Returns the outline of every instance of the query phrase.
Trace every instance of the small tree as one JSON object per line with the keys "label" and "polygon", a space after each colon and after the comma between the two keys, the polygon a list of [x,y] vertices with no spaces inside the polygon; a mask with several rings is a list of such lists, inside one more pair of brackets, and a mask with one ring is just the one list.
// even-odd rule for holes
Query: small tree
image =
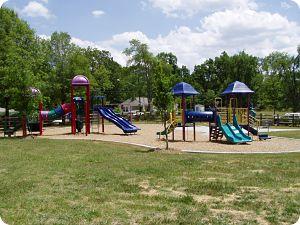
{"label": "small tree", "polygon": [[[170,92],[172,83],[170,75],[166,74],[166,70],[164,70],[164,66],[166,66],[161,62],[160,62],[157,67],[156,77],[155,81],[154,98],[154,104],[157,108],[162,118],[164,126],[165,131],[167,130],[167,126],[168,114],[172,111],[173,107],[173,97],[171,91]],[[168,138],[168,132],[165,132],[166,149],[168,150],[169,149]]]}

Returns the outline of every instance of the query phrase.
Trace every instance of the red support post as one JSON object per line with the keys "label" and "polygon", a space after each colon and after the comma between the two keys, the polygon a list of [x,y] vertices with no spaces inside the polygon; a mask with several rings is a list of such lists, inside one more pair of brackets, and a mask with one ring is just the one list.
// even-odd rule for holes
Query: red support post
{"label": "red support post", "polygon": [[196,140],[196,126],[194,122],[193,125],[193,130],[194,134],[193,132],[194,140],[195,142]]}
{"label": "red support post", "polygon": [[102,133],[106,132],[105,131],[104,121],[104,117],[101,117],[102,129]]}
{"label": "red support post", "polygon": [[41,101],[39,104],[39,124],[40,136],[44,135],[43,134],[43,118],[41,112],[43,109],[43,104]]}
{"label": "red support post", "polygon": [[76,107],[74,101],[74,88],[71,84],[71,131],[74,136],[76,133]]}
{"label": "red support post", "polygon": [[85,111],[86,115],[86,122],[85,120],[86,124],[85,124],[86,126],[86,137],[89,133],[90,135],[90,89],[89,84],[86,88],[86,113]]}

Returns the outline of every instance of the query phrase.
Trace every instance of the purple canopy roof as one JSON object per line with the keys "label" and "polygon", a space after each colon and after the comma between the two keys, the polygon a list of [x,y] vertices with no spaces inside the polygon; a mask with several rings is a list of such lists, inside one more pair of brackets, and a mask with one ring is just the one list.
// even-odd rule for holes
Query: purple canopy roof
{"label": "purple canopy roof", "polygon": [[32,95],[35,96],[40,94],[40,90],[34,87],[29,87],[30,90]]}
{"label": "purple canopy roof", "polygon": [[251,94],[255,92],[253,91],[245,84],[241,82],[237,81],[236,81],[232,83],[228,85],[228,86],[224,92],[223,91],[222,95],[235,94]]}
{"label": "purple canopy roof", "polygon": [[182,82],[177,84],[173,87],[172,91],[173,95],[178,96],[188,96],[197,95],[200,93],[196,91],[190,84],[183,82]]}
{"label": "purple canopy roof", "polygon": [[75,76],[72,80],[72,86],[89,86],[89,81],[87,77],[82,75],[79,75]]}

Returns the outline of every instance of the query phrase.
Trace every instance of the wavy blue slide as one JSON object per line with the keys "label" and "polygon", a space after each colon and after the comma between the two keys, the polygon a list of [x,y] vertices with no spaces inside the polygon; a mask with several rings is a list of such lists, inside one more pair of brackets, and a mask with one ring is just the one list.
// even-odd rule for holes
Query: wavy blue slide
{"label": "wavy blue slide", "polygon": [[127,120],[117,115],[116,114],[113,110],[106,107],[98,106],[97,105],[97,110],[99,114],[107,120],[113,123],[121,129],[122,129],[123,132],[127,134],[128,133],[135,133],[139,130],[140,130],[139,128],[132,124]]}
{"label": "wavy blue slide", "polygon": [[239,125],[237,121],[237,119],[234,115],[233,122],[235,124],[231,125],[230,123],[222,124],[221,120],[222,121],[220,116],[218,116],[217,119],[218,126],[219,126],[226,138],[228,142],[230,142],[236,144],[241,143],[252,142],[252,138],[244,134],[244,133]]}

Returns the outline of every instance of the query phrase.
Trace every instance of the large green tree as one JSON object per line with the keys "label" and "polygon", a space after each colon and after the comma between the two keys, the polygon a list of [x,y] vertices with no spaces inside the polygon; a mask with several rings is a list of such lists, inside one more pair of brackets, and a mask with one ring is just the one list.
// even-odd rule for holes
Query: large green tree
{"label": "large green tree", "polygon": [[30,99],[30,95],[28,87],[35,84],[35,76],[34,78],[35,70],[35,51],[37,43],[34,32],[28,25],[27,23],[20,19],[14,11],[2,7],[0,10],[0,93],[1,91],[0,100],[0,104],[12,108],[25,112],[29,107]]}
{"label": "large green tree", "polygon": [[[237,80],[245,83],[256,92],[259,92],[263,78],[259,71],[259,58],[246,54],[245,52],[241,52],[230,57],[225,51],[219,56],[213,59],[209,59],[200,65],[196,65],[192,74],[191,75],[191,84],[195,86],[197,90],[201,90],[201,97],[200,102],[206,105],[213,105],[214,103],[213,99],[218,96],[224,91],[228,84]],[[254,96],[254,101],[257,102],[257,100]]]}
{"label": "large green tree", "polygon": [[148,111],[150,111],[152,103],[153,95],[153,91],[154,85],[153,87],[154,76],[155,58],[151,52],[149,50],[148,44],[142,43],[138,40],[134,39],[130,41],[130,47],[126,48],[123,52],[129,57],[128,64],[128,65],[133,67],[134,73],[138,82],[137,86],[135,87],[138,91],[138,97],[141,97],[143,90],[147,90],[145,91],[149,102]]}
{"label": "large green tree", "polygon": [[72,77],[77,74],[70,74],[70,67],[69,62],[70,64],[70,57],[73,50],[74,52],[75,45],[72,44],[70,35],[64,32],[55,32],[51,35],[50,42],[50,62],[49,62],[52,67],[52,75],[49,81],[49,87],[52,93],[50,95],[53,100],[56,104],[63,102],[67,102],[70,91],[70,84]]}
{"label": "large green tree", "polygon": [[292,66],[291,73],[288,73],[286,79],[285,87],[286,91],[287,102],[288,102],[290,107],[292,108],[294,112],[300,111],[300,44],[297,49],[297,56],[292,58]]}
{"label": "large green tree", "polygon": [[265,77],[263,88],[263,92],[264,96],[263,100],[267,107],[273,108],[275,115],[275,111],[282,108],[287,105],[284,103],[285,95],[284,86],[285,78],[290,75],[291,61],[289,54],[278,52],[274,52],[264,58],[263,63],[263,69]]}
{"label": "large green tree", "polygon": [[107,98],[107,100],[113,103],[119,103],[123,100],[122,98],[123,96],[121,84],[122,84],[121,78],[122,72],[122,67],[116,62],[114,60],[110,53],[110,52],[98,49],[94,49],[89,47],[85,51],[86,56],[89,60],[90,66],[90,72],[93,77],[95,81],[95,85],[93,88],[93,93],[96,95],[105,95]]}

